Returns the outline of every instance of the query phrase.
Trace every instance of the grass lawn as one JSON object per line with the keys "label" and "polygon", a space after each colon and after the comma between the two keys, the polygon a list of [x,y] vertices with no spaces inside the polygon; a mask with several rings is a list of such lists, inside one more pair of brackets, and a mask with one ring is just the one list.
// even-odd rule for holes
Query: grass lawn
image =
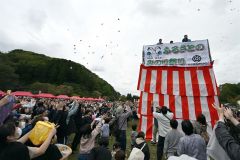
{"label": "grass lawn", "polygon": [[[131,149],[131,140],[129,139],[131,139],[130,135],[131,137],[131,124],[132,122],[130,121],[128,122],[127,135],[127,155],[129,156]],[[156,145],[152,145],[149,140],[148,143],[147,141],[150,150],[150,154],[151,160],[156,160],[157,158],[156,151],[157,147]],[[112,147],[115,141],[115,139],[112,135],[110,138],[109,147],[112,151]],[[78,154],[78,152],[77,152],[73,154],[69,157],[69,160],[77,160]],[[133,122],[135,123],[136,123],[138,122]]]}

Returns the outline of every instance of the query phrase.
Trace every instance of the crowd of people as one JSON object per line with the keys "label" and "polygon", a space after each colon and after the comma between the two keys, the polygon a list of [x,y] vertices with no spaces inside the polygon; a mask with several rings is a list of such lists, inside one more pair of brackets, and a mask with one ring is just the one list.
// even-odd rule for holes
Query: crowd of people
{"label": "crowd of people", "polygon": [[[47,99],[43,98],[37,99],[26,97],[17,97],[9,94],[0,98],[0,160],[26,160],[30,159],[39,160],[61,160],[66,158],[56,144],[61,144],[70,146],[73,153],[78,153],[78,160],[122,160],[127,159],[132,160],[137,159],[151,160],[150,147],[145,138],[145,133],[141,131],[138,132],[136,123],[138,118],[137,111],[137,104],[130,102],[91,102],[74,100],[54,99]],[[240,142],[239,135],[240,131],[239,114],[234,114],[231,109],[223,106],[213,106],[218,111],[219,119],[214,128],[212,134],[207,132],[208,124],[204,115],[202,114],[198,116],[196,121],[184,120],[181,121],[181,127],[178,126],[179,121],[174,118],[174,114],[165,106],[153,106],[153,117],[154,117],[152,147],[156,147],[157,160],[166,159],[189,159],[207,160],[208,157],[218,160],[225,160],[229,159],[236,160],[240,158]],[[39,145],[34,145],[29,139],[29,135],[39,121],[44,122],[50,122],[55,124],[44,141]],[[127,134],[128,122],[133,119],[130,141],[131,154],[127,156]],[[110,136],[116,137],[113,146],[109,146]]]}
{"label": "crowd of people", "polygon": [[178,121],[173,118],[173,114],[168,108],[164,106],[160,108],[158,106],[153,113],[154,119],[154,124],[152,144],[156,144],[156,139],[157,131],[159,135],[157,145],[157,159],[161,160],[163,155],[165,155],[165,158],[170,160],[179,159],[189,159],[206,160],[211,157],[212,159],[219,160],[235,160],[239,159],[240,153],[240,122],[239,124],[240,119],[239,112],[234,113],[229,107],[221,105],[221,107],[213,105],[213,107],[218,111],[219,119],[214,128],[212,134],[208,133],[207,128],[209,127],[205,117],[203,114],[199,114],[196,121],[182,120],[181,124],[182,132],[178,130]]}
{"label": "crowd of people", "polygon": [[[59,160],[64,158],[56,144],[62,144],[70,146],[73,152],[74,153],[79,153],[78,160],[92,159],[90,160],[99,159],[114,159],[118,160],[125,159],[126,154],[127,136],[126,132],[127,128],[127,124],[130,118],[137,119],[136,109],[133,102],[113,102],[115,103],[83,101],[75,100],[53,99],[40,98],[36,99],[27,97],[16,97],[10,94],[9,94],[1,98],[0,103],[0,159],[3,160],[16,160],[34,159],[38,160],[43,159]],[[46,140],[39,146],[34,145],[29,139],[29,134],[31,131],[39,121],[55,123],[56,127],[52,129]],[[110,151],[109,140],[111,135],[117,138],[113,146],[112,152]],[[138,136],[138,132],[135,136],[136,141]],[[144,137],[141,132],[141,137]]]}

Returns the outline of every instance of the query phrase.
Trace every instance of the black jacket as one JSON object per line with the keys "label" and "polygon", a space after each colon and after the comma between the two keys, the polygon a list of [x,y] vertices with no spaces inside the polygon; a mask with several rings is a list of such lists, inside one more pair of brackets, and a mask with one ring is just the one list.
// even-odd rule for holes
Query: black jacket
{"label": "black jacket", "polygon": [[112,158],[112,156],[110,150],[107,149],[107,148],[100,146],[98,147],[96,147],[91,150],[89,160],[111,160]]}
{"label": "black jacket", "polygon": [[[231,159],[234,160],[239,160],[240,154],[240,146],[239,142],[238,142],[232,137],[227,129],[227,126],[222,122],[218,122],[215,132],[217,139],[219,143],[226,152]],[[240,124],[236,127],[239,128],[240,128]]]}
{"label": "black jacket", "polygon": [[67,111],[59,110],[56,112],[56,114],[53,120],[54,123],[59,125],[59,127],[57,129],[57,135],[65,135],[66,137],[67,133],[67,127],[66,120],[68,112]]}

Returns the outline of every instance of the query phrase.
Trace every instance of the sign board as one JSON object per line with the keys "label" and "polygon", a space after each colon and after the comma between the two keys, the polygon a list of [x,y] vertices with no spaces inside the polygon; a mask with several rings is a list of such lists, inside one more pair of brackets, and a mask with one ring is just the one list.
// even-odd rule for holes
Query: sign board
{"label": "sign board", "polygon": [[185,42],[180,42],[169,44],[171,43],[156,45],[145,45],[143,48],[143,64],[146,66],[181,66],[183,67],[206,66],[210,65],[211,60],[209,48],[208,40],[197,40],[199,41]]}

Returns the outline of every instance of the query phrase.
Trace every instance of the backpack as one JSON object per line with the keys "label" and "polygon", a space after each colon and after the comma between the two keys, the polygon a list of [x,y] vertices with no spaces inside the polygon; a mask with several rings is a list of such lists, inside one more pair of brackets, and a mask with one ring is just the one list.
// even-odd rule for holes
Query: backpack
{"label": "backpack", "polygon": [[129,157],[128,160],[144,160],[145,155],[144,154],[142,151],[143,147],[144,148],[146,144],[145,142],[141,149],[134,147],[131,152]]}

